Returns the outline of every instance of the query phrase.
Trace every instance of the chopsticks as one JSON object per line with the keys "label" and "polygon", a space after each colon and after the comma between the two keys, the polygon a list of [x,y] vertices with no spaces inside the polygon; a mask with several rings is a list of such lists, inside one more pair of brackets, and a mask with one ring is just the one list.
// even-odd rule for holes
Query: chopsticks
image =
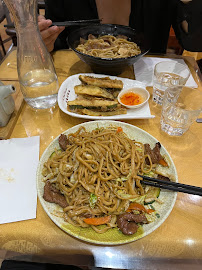
{"label": "chopsticks", "polygon": [[199,118],[197,119],[196,120],[197,123],[202,123],[202,118]]}
{"label": "chopsticks", "polygon": [[8,24],[4,25],[4,27],[10,29],[11,28],[15,28],[14,23],[10,23],[12,24]]}
{"label": "chopsticks", "polygon": [[200,187],[178,183],[175,182],[158,179],[142,175],[137,175],[143,178],[143,180],[141,180],[141,182],[147,185],[148,185],[161,188],[164,189],[172,190],[173,191],[186,193],[196,195],[202,196],[202,188]]}
{"label": "chopsticks", "polygon": [[90,20],[83,20],[71,21],[57,22],[53,22],[52,25],[59,26],[66,26],[64,27],[73,26],[86,25],[94,23],[98,23],[102,21],[99,19],[92,19]]}
{"label": "chopsticks", "polygon": [[[103,20],[99,19],[92,19],[88,20],[82,20],[72,21],[56,22],[52,22],[52,26],[66,26],[64,27],[73,26],[86,25],[95,23],[99,23]],[[12,24],[8,24],[4,25],[4,27],[9,28],[15,28],[14,23],[10,23]]]}

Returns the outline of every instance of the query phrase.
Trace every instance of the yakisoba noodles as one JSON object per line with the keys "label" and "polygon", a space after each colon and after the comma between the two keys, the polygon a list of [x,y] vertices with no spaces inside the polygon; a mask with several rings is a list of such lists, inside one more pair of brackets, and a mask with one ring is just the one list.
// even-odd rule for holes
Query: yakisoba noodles
{"label": "yakisoba noodles", "polygon": [[124,58],[133,56],[137,55],[141,53],[139,46],[135,43],[128,40],[127,41],[127,37],[120,36],[114,37],[116,36],[108,35],[100,36],[96,39],[93,35],[89,35],[88,40],[83,40],[81,44],[77,46],[76,50],[77,50],[85,54],[101,58]]}
{"label": "yakisoba noodles", "polygon": [[[57,150],[52,154],[44,165],[43,172],[44,180],[53,183],[56,189],[60,191],[66,199],[67,205],[63,210],[63,217],[65,221],[75,226],[87,227],[91,226],[97,233],[104,233],[109,229],[117,226],[117,216],[125,212],[128,208],[131,200],[141,197],[145,194],[145,188],[140,181],[140,177],[136,174],[142,174],[151,172],[154,166],[149,155],[144,152],[144,144],[130,139],[122,130],[122,128],[113,127],[105,128],[98,128],[88,132],[84,127],[80,127],[77,132],[67,135],[67,147],[65,151]],[[86,223],[86,220],[93,217],[110,217],[108,221],[103,223],[107,224],[101,227]],[[148,159],[148,164],[144,161]]]}

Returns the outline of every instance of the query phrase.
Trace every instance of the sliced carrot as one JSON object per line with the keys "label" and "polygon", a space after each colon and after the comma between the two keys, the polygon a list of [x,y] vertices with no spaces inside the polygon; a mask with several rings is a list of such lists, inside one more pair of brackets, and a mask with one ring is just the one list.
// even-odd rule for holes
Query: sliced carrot
{"label": "sliced carrot", "polygon": [[92,225],[96,225],[94,226],[105,224],[109,222],[111,218],[111,216],[103,216],[105,217],[92,218],[88,218],[84,219],[84,222],[87,224]]}
{"label": "sliced carrot", "polygon": [[150,214],[156,211],[153,209],[146,209],[148,214]]}
{"label": "sliced carrot", "polygon": [[118,127],[117,130],[118,133],[123,131],[124,130],[120,127]]}
{"label": "sliced carrot", "polygon": [[138,203],[134,202],[135,203],[131,203],[128,208],[127,211],[127,212],[131,212],[129,211],[134,210],[146,212],[146,210],[144,206]]}
{"label": "sliced carrot", "polygon": [[165,167],[169,167],[168,166],[167,162],[163,159],[162,158],[159,162],[159,164]]}
{"label": "sliced carrot", "polygon": [[138,203],[134,202],[135,203],[131,203],[126,211],[127,212],[131,212],[133,210],[141,211],[146,213],[150,214],[156,210],[151,209],[147,209],[142,205]]}

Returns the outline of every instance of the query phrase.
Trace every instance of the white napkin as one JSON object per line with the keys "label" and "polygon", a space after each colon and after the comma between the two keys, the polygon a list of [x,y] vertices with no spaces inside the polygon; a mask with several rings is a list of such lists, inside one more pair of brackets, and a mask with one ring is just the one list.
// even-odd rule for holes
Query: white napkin
{"label": "white napkin", "polygon": [[0,140],[0,224],[36,218],[37,195],[36,186],[36,172],[38,164],[39,158],[39,149],[40,139],[39,135],[34,137],[21,138],[17,138],[6,140]]}
{"label": "white napkin", "polygon": [[[153,86],[153,75],[154,67],[157,63],[165,61],[173,61],[186,65],[185,61],[182,59],[177,59],[163,58],[147,57],[143,57],[134,64],[134,69],[136,80],[146,83],[147,86]],[[198,86],[193,77],[191,73],[190,76],[186,83],[186,87],[187,86],[195,88],[198,88]]]}

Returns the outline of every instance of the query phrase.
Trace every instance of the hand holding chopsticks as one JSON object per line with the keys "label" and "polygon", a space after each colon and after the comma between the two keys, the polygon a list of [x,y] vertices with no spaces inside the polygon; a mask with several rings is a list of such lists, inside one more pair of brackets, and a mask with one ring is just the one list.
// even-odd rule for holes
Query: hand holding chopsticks
{"label": "hand holding chopsticks", "polygon": [[173,182],[159,179],[153,178],[147,176],[141,175],[137,175],[143,178],[143,180],[141,180],[141,182],[147,185],[158,187],[164,189],[172,190],[173,191],[186,193],[196,195],[202,196],[202,188],[200,187],[189,185]]}

